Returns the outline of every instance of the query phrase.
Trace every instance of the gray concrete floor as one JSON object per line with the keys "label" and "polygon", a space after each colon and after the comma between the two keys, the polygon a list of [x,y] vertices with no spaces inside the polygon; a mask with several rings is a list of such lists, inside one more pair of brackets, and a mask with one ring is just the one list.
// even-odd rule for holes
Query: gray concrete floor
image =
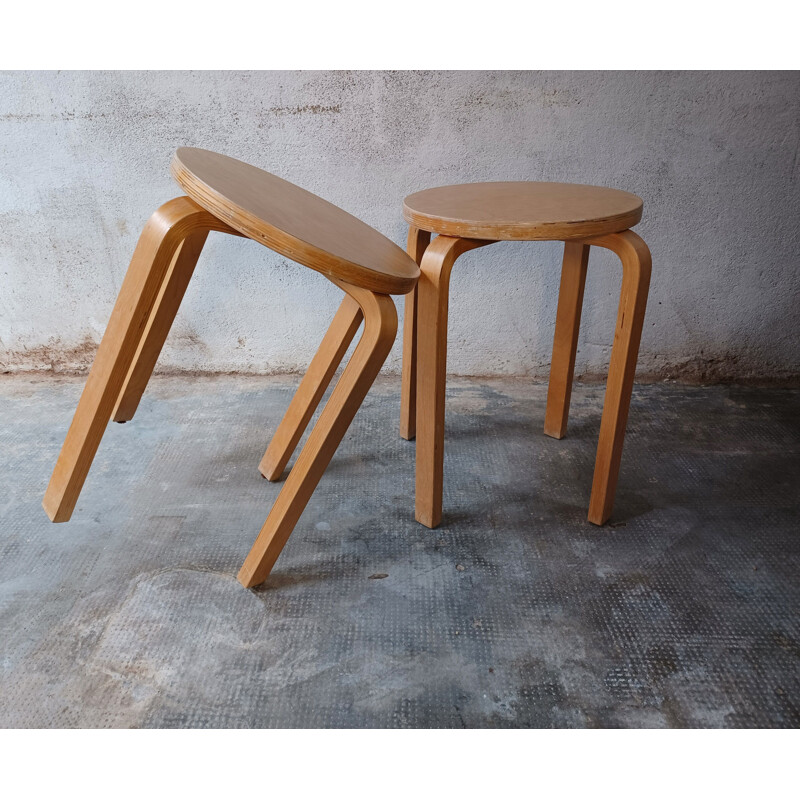
{"label": "gray concrete floor", "polygon": [[83,381],[70,378],[3,377],[0,389],[0,727],[373,727],[800,726],[800,392],[788,390],[662,385],[636,387],[612,524],[598,529],[585,521],[603,387],[576,386],[569,437],[559,442],[541,435],[546,387],[521,380],[451,380],[448,389],[445,520],[432,532],[413,522],[413,445],[398,438],[398,380],[384,378],[373,388],[264,588],[248,592],[234,577],[280,488],[261,479],[255,466],[297,383],[291,378],[156,378],[132,423],[109,427],[71,523],[52,526],[39,505]]}

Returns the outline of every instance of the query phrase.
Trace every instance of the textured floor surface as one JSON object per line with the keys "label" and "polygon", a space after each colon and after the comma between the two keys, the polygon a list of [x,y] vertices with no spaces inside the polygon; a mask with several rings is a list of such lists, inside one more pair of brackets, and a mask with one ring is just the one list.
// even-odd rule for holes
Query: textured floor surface
{"label": "textured floor surface", "polygon": [[800,392],[785,390],[643,386],[635,390],[614,517],[603,529],[585,522],[602,397],[601,386],[576,386],[568,438],[558,442],[541,435],[546,387],[519,380],[449,381],[444,523],[434,532],[413,521],[413,444],[398,439],[398,382],[387,378],[374,387],[264,587],[250,592],[234,577],[281,486],[260,478],[255,467],[297,381],[287,378],[155,378],[133,422],[109,427],[71,523],[52,525],[40,507],[42,495],[82,386],[81,379],[3,377],[0,388],[0,727],[164,727],[529,727],[800,726]]}

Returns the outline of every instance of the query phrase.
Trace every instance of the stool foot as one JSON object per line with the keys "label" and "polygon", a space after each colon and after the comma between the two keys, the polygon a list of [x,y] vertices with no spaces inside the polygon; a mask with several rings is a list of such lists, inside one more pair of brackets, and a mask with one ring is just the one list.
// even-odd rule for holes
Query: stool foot
{"label": "stool foot", "polygon": [[364,332],[350,360],[341,376],[286,481],[238,575],[238,580],[246,587],[257,586],[266,579],[351,422],[390,351],[397,331],[397,316],[392,298],[347,284],[334,281],[359,304],[364,318]]}
{"label": "stool foot", "polygon": [[[406,295],[404,315],[403,340],[400,435],[407,440],[413,440],[416,435],[416,393],[417,345],[416,341],[417,321],[417,285]],[[407,253],[420,265],[425,251],[430,242],[431,233],[411,226],[409,230],[407,244]]]}
{"label": "stool foot", "polygon": [[589,521],[598,525],[604,524],[611,515],[617,483],[629,408],[648,294],[651,272],[651,254],[645,242],[632,230],[586,239],[583,243],[611,249],[620,257],[623,268],[623,279],[617,320],[607,382],[588,517]]}
{"label": "stool foot", "polygon": [[259,464],[259,472],[271,482],[280,478],[318,405],[361,324],[364,315],[355,299],[346,295],[286,412]]}
{"label": "stool foot", "polygon": [[153,214],[142,232],[59,456],[43,500],[43,506],[51,521],[62,522],[70,518],[106,427],[110,419],[143,336],[148,319],[176,251],[184,239],[200,231],[230,229],[187,197],[178,197],[166,203]]}

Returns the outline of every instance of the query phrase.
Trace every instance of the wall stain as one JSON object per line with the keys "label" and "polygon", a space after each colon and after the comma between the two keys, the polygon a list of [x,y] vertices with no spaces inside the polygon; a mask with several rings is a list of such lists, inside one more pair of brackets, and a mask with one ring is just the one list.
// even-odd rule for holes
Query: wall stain
{"label": "wall stain", "polygon": [[284,115],[315,114],[341,113],[341,104],[326,106],[315,104],[309,104],[301,106],[274,106],[267,109],[268,112],[277,116]]}
{"label": "wall stain", "polygon": [[90,336],[85,336],[81,342],[76,345],[67,345],[57,339],[50,339],[47,344],[34,347],[11,351],[0,352],[0,373],[31,371],[39,372],[46,371],[70,374],[86,374],[94,358],[98,345]]}

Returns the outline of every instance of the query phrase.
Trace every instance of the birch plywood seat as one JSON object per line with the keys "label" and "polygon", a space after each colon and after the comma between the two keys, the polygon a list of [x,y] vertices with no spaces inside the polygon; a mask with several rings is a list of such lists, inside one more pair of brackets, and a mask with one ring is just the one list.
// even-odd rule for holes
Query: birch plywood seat
{"label": "birch plywood seat", "polygon": [[225,155],[194,148],[179,148],[172,162],[171,172],[188,196],[205,209],[240,233],[293,260],[333,278],[382,294],[405,294],[416,284],[418,269],[401,248],[365,223],[329,202],[283,179]]}
{"label": "birch plywood seat", "polygon": [[259,585],[267,577],[394,342],[398,322],[392,295],[412,290],[420,273],[416,263],[399,247],[357,218],[303,189],[245,163],[207,150],[180,148],[174,156],[171,173],[187,194],[167,202],[153,214],[142,232],[42,503],[50,519],[59,523],[70,518],[109,419],[124,422],[132,418],[148,382],[208,234],[212,231],[247,237],[325,275],[346,295],[260,465],[262,473],[275,480],[283,471],[358,329],[363,325],[362,336],[285,483],[238,577],[245,586]]}
{"label": "birch plywood seat", "polygon": [[497,241],[563,240],[617,232],[632,227],[641,220],[643,205],[642,200],[634,194],[609,188],[586,185],[542,182],[490,182],[439,187],[421,191],[407,197],[404,202],[404,218],[414,227],[446,236]]}
{"label": "birch plywood seat", "polygon": [[590,246],[611,249],[622,259],[623,281],[600,430],[588,519],[599,525],[607,521],[612,510],[651,272],[650,252],[642,239],[629,228],[641,220],[643,203],[636,195],[613,189],[585,185],[530,182],[459,184],[425,190],[406,197],[402,213],[409,224],[408,253],[422,267],[418,286],[406,297],[401,414],[401,436],[416,440],[416,519],[428,527],[437,527],[442,515],[445,390],[449,285],[451,272],[457,258],[467,251],[501,241],[564,240],[565,245],[544,430],[547,435],[560,439],[566,431],[582,304]]}

